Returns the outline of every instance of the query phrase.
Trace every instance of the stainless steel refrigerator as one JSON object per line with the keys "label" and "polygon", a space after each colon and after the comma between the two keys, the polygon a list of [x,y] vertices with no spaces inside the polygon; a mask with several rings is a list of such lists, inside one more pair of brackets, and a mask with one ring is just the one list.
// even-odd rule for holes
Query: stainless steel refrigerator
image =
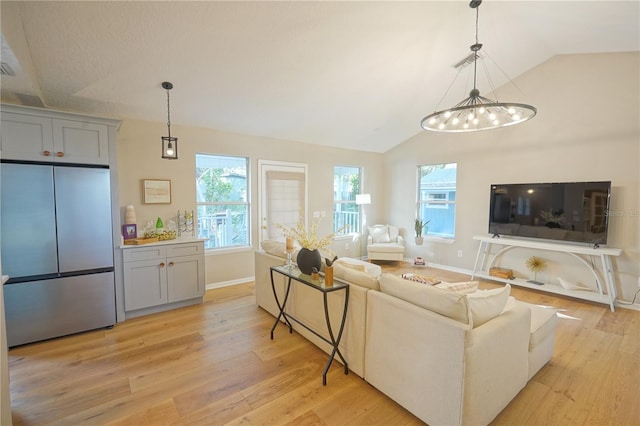
{"label": "stainless steel refrigerator", "polygon": [[115,325],[116,319],[114,271],[109,169],[104,167],[74,166],[14,162],[6,160],[0,164],[1,253],[3,274],[11,277],[4,287],[7,339],[9,347],[65,335]]}

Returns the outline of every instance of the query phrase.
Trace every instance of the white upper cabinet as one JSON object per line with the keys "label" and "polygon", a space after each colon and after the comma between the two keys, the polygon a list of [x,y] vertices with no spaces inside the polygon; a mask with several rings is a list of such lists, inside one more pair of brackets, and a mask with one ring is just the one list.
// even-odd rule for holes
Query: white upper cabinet
{"label": "white upper cabinet", "polygon": [[109,164],[108,141],[108,131],[106,125],[66,120],[53,119],[53,130],[54,148],[57,162],[92,164]]}
{"label": "white upper cabinet", "polygon": [[70,119],[59,118],[65,115],[56,112],[55,117],[48,116],[47,111],[42,110],[41,115],[36,115],[31,111],[25,114],[3,111],[1,116],[2,122],[0,129],[0,147],[3,159],[31,161],[41,161],[61,163],[94,164],[109,165],[109,139],[108,128],[106,124],[91,122],[89,117],[69,115]]}
{"label": "white upper cabinet", "polygon": [[52,119],[36,116],[2,112],[1,117],[2,122],[0,128],[0,148],[2,151],[2,157],[6,159],[25,160],[35,160],[50,161],[54,154],[53,142]]}

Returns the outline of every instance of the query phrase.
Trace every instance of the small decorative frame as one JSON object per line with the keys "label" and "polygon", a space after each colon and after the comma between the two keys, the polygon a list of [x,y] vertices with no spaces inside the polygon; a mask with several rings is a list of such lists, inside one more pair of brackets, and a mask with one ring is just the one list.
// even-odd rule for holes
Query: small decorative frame
{"label": "small decorative frame", "polygon": [[153,179],[142,179],[143,199],[144,204],[171,204],[171,180]]}
{"label": "small decorative frame", "polygon": [[137,225],[135,224],[126,224],[122,225],[122,232],[124,240],[128,240],[137,238]]}

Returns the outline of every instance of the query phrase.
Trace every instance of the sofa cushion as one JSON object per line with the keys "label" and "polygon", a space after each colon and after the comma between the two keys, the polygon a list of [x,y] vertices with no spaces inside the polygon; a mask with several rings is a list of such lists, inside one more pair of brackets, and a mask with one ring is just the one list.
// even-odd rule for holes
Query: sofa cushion
{"label": "sofa cushion", "polygon": [[457,282],[453,283],[445,282],[441,282],[435,285],[436,287],[447,290],[462,294],[468,294],[476,292],[478,287],[479,283],[478,281],[470,281],[466,282]]}
{"label": "sofa cushion", "polygon": [[388,294],[413,304],[466,324],[472,325],[471,315],[468,303],[465,296],[449,291],[407,280],[397,276],[387,273],[383,273],[380,277],[380,287],[381,291]]}
{"label": "sofa cushion", "polygon": [[557,315],[555,310],[533,305],[529,305],[531,312],[531,333],[529,343],[529,348],[530,352],[534,348],[541,342],[554,333],[557,325]]}
{"label": "sofa cushion", "polygon": [[369,228],[369,234],[371,235],[373,243],[389,243],[391,240],[389,235],[389,231],[388,226],[384,225],[376,225]]}
{"label": "sofa cushion", "polygon": [[384,253],[404,253],[404,246],[400,244],[396,243],[383,243],[375,244],[375,243],[367,246],[367,250],[371,252]]}
{"label": "sofa cushion", "polygon": [[378,278],[372,276],[366,271],[362,271],[349,267],[348,267],[341,263],[334,263],[334,277],[352,284],[370,289],[379,290],[380,288]]}
{"label": "sofa cushion", "polygon": [[374,278],[378,278],[382,271],[380,266],[373,263],[367,262],[359,259],[344,257],[336,260],[333,264],[341,264],[342,266],[361,271],[362,272],[366,272]]}
{"label": "sofa cushion", "polygon": [[507,303],[510,293],[511,286],[507,283],[504,287],[488,290],[484,290],[469,294],[466,295],[472,315],[474,328],[481,325],[502,313]]}

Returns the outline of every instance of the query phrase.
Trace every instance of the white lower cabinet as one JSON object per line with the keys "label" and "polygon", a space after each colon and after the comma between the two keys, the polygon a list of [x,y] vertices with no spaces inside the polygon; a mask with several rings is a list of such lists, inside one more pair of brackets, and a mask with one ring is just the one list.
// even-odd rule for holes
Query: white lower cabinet
{"label": "white lower cabinet", "polygon": [[[185,301],[201,302],[205,291],[204,254],[204,247],[203,242],[191,242],[189,243],[171,243],[160,245],[129,247],[123,248],[125,312],[129,312],[154,307],[164,307],[171,308],[173,303]],[[155,312],[151,310],[142,314]]]}

